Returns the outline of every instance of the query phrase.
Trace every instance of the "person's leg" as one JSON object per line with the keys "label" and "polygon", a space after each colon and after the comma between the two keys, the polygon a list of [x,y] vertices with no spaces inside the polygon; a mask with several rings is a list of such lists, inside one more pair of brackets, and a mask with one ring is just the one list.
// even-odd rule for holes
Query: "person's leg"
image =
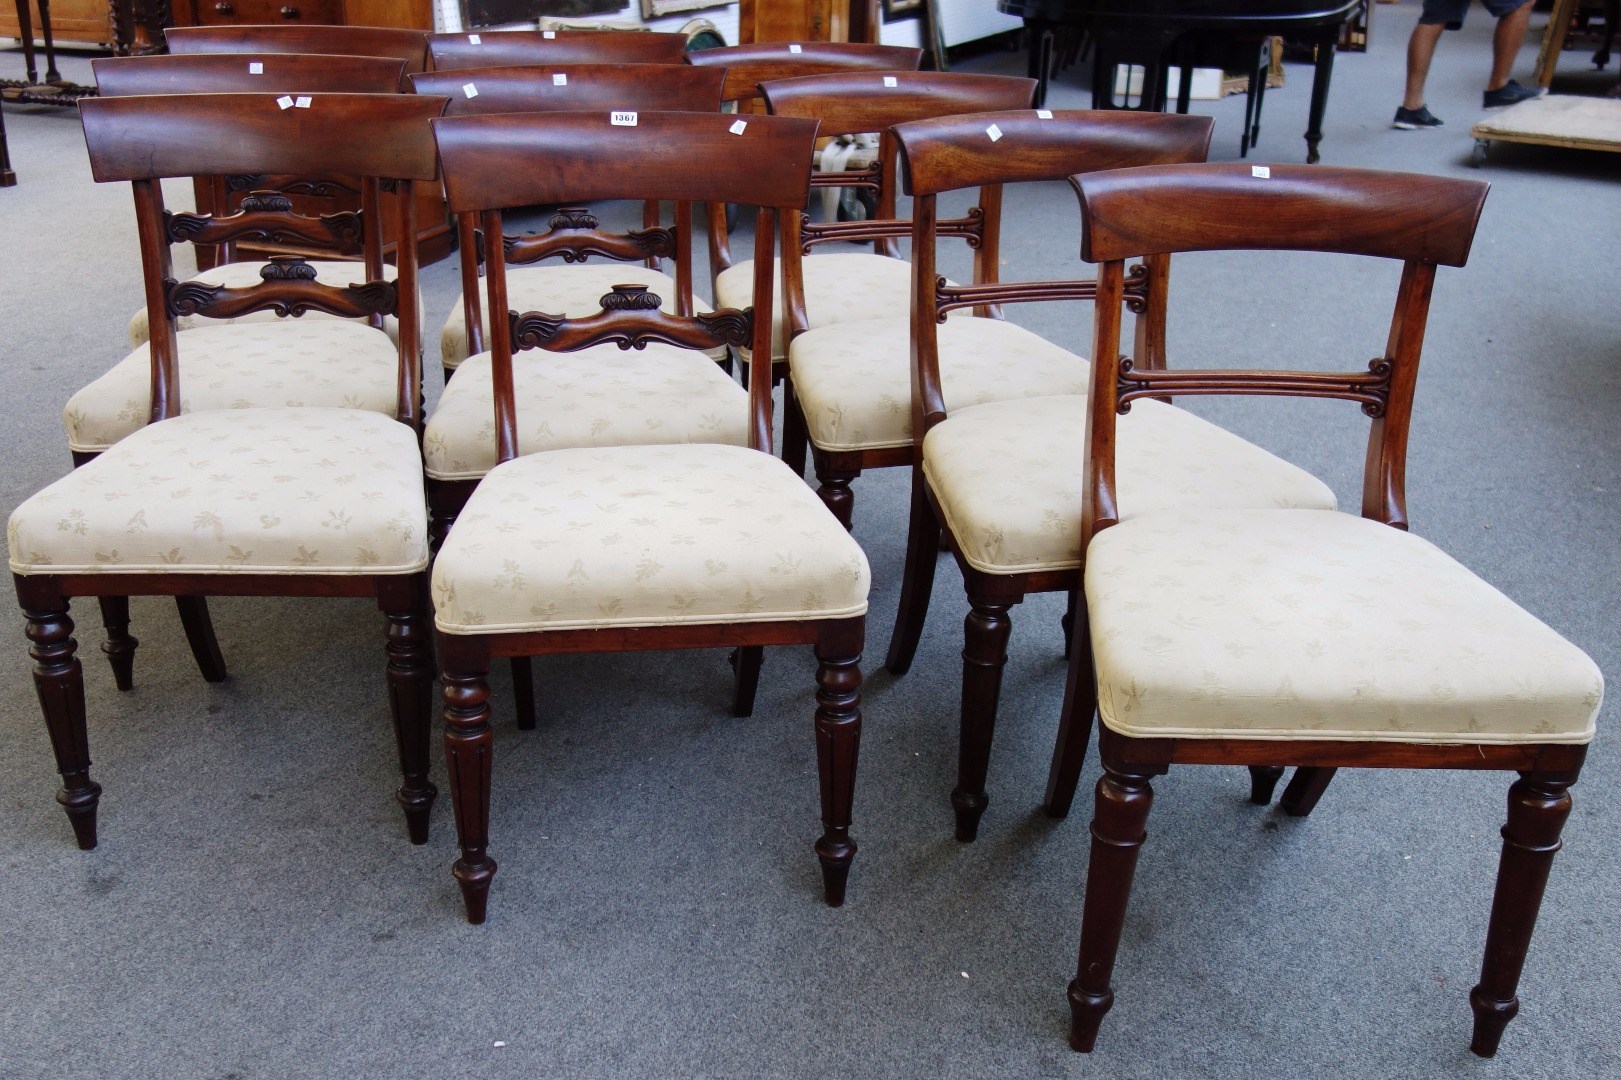
{"label": "person's leg", "polygon": [[1440,37],[1444,29],[1443,24],[1419,22],[1414,28],[1408,44],[1406,86],[1403,108],[1417,110],[1425,105],[1424,89],[1430,65]]}
{"label": "person's leg", "polygon": [[[1499,17],[1494,35],[1492,71],[1486,90],[1493,91],[1502,88],[1508,81],[1514,64],[1527,32],[1533,5],[1530,0],[1526,0],[1515,9]],[[1409,98],[1411,95],[1411,75],[1409,75]]]}

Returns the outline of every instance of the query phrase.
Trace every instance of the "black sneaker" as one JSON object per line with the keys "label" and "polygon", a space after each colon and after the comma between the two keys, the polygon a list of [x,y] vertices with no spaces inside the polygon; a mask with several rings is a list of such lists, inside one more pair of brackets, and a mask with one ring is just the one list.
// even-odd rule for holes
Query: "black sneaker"
{"label": "black sneaker", "polygon": [[1402,130],[1431,129],[1443,126],[1443,121],[1431,114],[1426,106],[1421,106],[1417,109],[1410,109],[1398,106],[1391,127]]}
{"label": "black sneaker", "polygon": [[1483,95],[1483,108],[1488,109],[1505,107],[1541,96],[1542,92],[1539,88],[1528,88],[1511,79],[1498,89],[1485,91]]}

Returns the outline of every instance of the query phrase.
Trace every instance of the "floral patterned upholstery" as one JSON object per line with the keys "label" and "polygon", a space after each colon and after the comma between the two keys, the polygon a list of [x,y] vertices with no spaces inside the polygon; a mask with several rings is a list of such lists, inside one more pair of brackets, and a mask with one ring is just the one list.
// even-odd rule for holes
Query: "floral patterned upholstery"
{"label": "floral patterned upholstery", "polygon": [[[849,451],[908,446],[912,443],[910,336],[910,319],[904,316],[857,323],[841,323],[808,331],[791,342],[789,362],[796,396],[806,418],[811,443],[826,451]],[[948,409],[959,409],[996,400],[1088,392],[1087,361],[1018,326],[1000,319],[954,318],[938,327],[941,382]]]}
{"label": "floral patterned upholstery", "polygon": [[418,448],[413,430],[389,417],[353,409],[265,408],[245,412],[197,412],[146,426],[19,505],[7,524],[13,573],[395,574],[421,571],[427,564],[426,511]]}
{"label": "floral patterned upholstery", "polygon": [[493,469],[475,490],[434,562],[433,587],[438,629],[457,634],[692,623],[780,621],[857,616],[866,611],[870,574],[864,553],[810,489],[777,458],[743,447],[696,444],[564,450],[515,459]]}
{"label": "floral patterned upholstery", "polygon": [[[678,294],[673,277],[639,264],[608,261],[567,264],[521,266],[507,268],[508,307],[521,313],[534,310],[560,316],[585,317],[599,311],[601,298],[619,284],[642,284],[662,299],[661,310],[674,313]],[[469,347],[464,314],[463,295],[460,291],[440,336],[443,366],[455,370],[467,359]],[[485,345],[489,344],[488,296],[481,288],[479,300],[485,331]],[[709,353],[715,360],[726,359],[726,349],[722,345]],[[703,312],[710,310],[703,300],[694,296],[694,311]]]}
{"label": "floral patterned upholstery", "polygon": [[[513,357],[519,454],[592,446],[701,442],[747,444],[747,393],[703,353],[654,343],[641,350],[622,350],[611,343],[570,353],[524,352]],[[438,480],[478,479],[496,465],[491,357],[485,352],[468,360],[448,384],[426,427],[424,447],[427,474]]]}
{"label": "floral patterned upholstery", "polygon": [[[907,260],[880,255],[857,253],[831,253],[806,256],[802,261],[805,290],[805,311],[810,329],[838,323],[890,318],[905,315],[910,309],[911,265]],[[750,307],[753,294],[753,260],[737,263],[720,274],[716,282],[716,303],[722,307]],[[783,360],[783,292],[781,258],[775,260],[776,279],[773,294],[773,360]],[[970,309],[958,309],[950,314],[967,314]]]}
{"label": "floral patterned upholstery", "polygon": [[[397,405],[398,349],[387,337],[356,321],[297,319],[274,324],[250,322],[202,327],[188,332],[178,343],[182,413],[280,406],[339,407],[394,415]],[[150,362],[148,346],[143,344],[109,371],[73,395],[62,413],[72,449],[79,452],[100,452],[147,424],[150,408]]]}
{"label": "floral patterned upholstery", "polygon": [[[258,262],[240,262],[226,264],[194,274],[188,279],[233,287],[244,287],[259,284],[260,270],[266,264]],[[307,260],[316,271],[317,280],[324,284],[341,286],[365,280],[364,264],[353,260]],[[220,319],[197,316],[181,316],[176,319],[177,328],[183,330],[245,322],[289,322],[270,311],[262,311],[230,319]],[[147,311],[143,306],[131,318],[128,329],[132,348],[139,348],[149,340],[150,330]],[[299,319],[304,320],[332,321],[345,318],[313,310]],[[384,329],[392,340],[397,340],[397,320],[391,316],[384,316]],[[389,281],[396,278],[398,269],[385,263],[384,275]]]}
{"label": "floral patterned upholstery", "polygon": [[1407,532],[1337,512],[1201,509],[1140,515],[1097,534],[1087,551],[1086,587],[1103,723],[1125,735],[1164,738],[1349,740],[1418,743],[1585,743],[1591,739],[1603,691],[1602,675],[1589,657],[1432,544]]}
{"label": "floral patterned upholstery", "polygon": [[[952,413],[925,436],[923,470],[968,564],[988,574],[1009,574],[1078,567],[1085,452],[1084,396],[1056,396],[983,404]],[[1119,508],[1122,519],[1157,511],[1200,506],[1335,509],[1332,490],[1309,473],[1186,411],[1151,400],[1139,400],[1120,420],[1117,431],[1117,479]]]}

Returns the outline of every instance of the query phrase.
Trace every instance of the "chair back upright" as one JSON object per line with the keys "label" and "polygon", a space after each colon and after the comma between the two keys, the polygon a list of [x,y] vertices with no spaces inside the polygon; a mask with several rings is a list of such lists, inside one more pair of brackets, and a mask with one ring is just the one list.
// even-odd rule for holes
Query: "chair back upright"
{"label": "chair back upright", "polygon": [[427,43],[432,69],[442,71],[492,67],[595,63],[680,64],[684,62],[687,39],[685,34],[602,30],[563,30],[557,31],[501,30],[432,34]]}
{"label": "chair back upright", "polygon": [[[843,71],[917,71],[924,57],[923,49],[862,43],[790,42],[768,42],[695,51],[686,55],[689,64],[726,70],[723,101],[740,112],[757,111],[760,97],[759,83]],[[712,291],[721,272],[732,266],[725,206],[713,205],[706,208],[709,239]]]}
{"label": "chair back upright", "polygon": [[[501,215],[507,209],[538,204],[572,205],[610,198],[675,202],[675,225],[658,231],[657,249],[676,255],[677,287],[690,294],[690,244],[677,244],[677,234],[691,234],[693,201],[756,206],[754,302],[748,310],[725,309],[706,314],[661,312],[660,299],[639,286],[619,286],[602,298],[600,311],[582,319],[508,310],[504,245],[488,245],[487,277],[497,458],[504,463],[518,455],[512,355],[515,348],[573,351],[610,341],[627,350],[658,341],[686,348],[770,348],[773,250],[780,212],[806,204],[817,123],[799,119],[755,116],[742,124],[726,114],[648,112],[627,126],[619,116],[602,113],[508,114],[445,118],[434,122],[448,200],[454,213],[479,213],[485,236],[502,236]],[[771,448],[771,380],[768,365],[753,365],[748,386],[749,446],[769,453]],[[732,167],[740,156],[754,165],[749,170]]]}
{"label": "chair back upright", "polygon": [[[1174,163],[1200,163],[1207,157],[1214,122],[1208,117],[1112,111],[1027,110],[942,117],[900,124],[892,132],[902,160],[904,191],[913,197],[912,244],[912,395],[914,452],[920,462],[924,436],[946,416],[939,366],[937,326],[951,310],[970,306],[994,309],[1008,303],[1101,299],[1096,280],[999,282],[995,276],[967,286],[950,286],[937,272],[937,238],[956,234],[974,219],[938,220],[937,196],[948,191],[979,187],[979,206],[1000,208],[1005,184],[1066,181],[1100,170]],[[1151,258],[1132,272],[1115,304],[1126,303],[1138,314],[1136,362],[1141,369],[1163,367],[1165,302],[1168,285],[1168,258]],[[1000,222],[986,212],[988,229]]]}
{"label": "chair back upright", "polygon": [[[1099,264],[1091,394],[1087,415],[1087,469],[1083,516],[1083,541],[1118,521],[1114,453],[1117,416],[1141,396],[1234,394],[1339,399],[1356,402],[1372,422],[1364,461],[1362,516],[1406,529],[1405,462],[1413,396],[1436,267],[1465,265],[1489,186],[1481,181],[1360,169],[1272,165],[1264,178],[1246,165],[1202,165],[1125,169],[1076,178],[1082,213],[1082,258]],[[1129,358],[1119,356],[1119,311],[1126,259],[1207,250],[1289,250],[1361,255],[1402,261],[1403,268],[1385,351],[1360,372],[1262,370],[1137,370]]]}
{"label": "chair back upright", "polygon": [[723,69],[728,73],[723,98],[730,103],[748,102],[759,98],[758,83],[842,71],[917,71],[925,54],[921,48],[858,43],[802,42],[765,42],[695,51],[686,56],[688,64]]}
{"label": "chair back upright", "polygon": [[[331,172],[360,176],[371,191],[383,180],[399,188],[400,235],[415,235],[414,183],[438,178],[429,121],[443,111],[445,99],[399,95],[311,94],[290,103],[277,94],[199,94],[82,99],[79,107],[94,178],[99,182],[130,182],[133,186],[150,331],[151,423],[170,418],[181,411],[176,316],[231,318],[266,309],[293,318],[313,309],[354,319],[396,315],[399,327],[396,419],[420,431],[421,366],[416,254],[414,244],[399,245],[397,280],[383,279],[380,260],[367,268],[366,281],[339,287],[318,282],[314,268],[299,256],[277,256],[261,272],[261,282],[246,288],[175,279],[170,249],[176,241],[218,245],[243,236],[284,235],[308,240],[331,234],[337,224],[295,213],[284,196],[250,197],[230,215],[174,213],[164,210],[161,180],[201,175]],[[360,231],[359,215],[378,213],[375,196],[367,210],[349,216],[340,227]]]}
{"label": "chair back upright", "polygon": [[[449,98],[447,117],[520,112],[631,111],[719,112],[724,72],[682,65],[648,64],[576,63],[435,71],[412,76],[407,82],[418,93]],[[647,203],[643,231],[619,234],[602,231],[597,217],[584,207],[563,207],[551,218],[547,233],[502,236],[505,263],[522,265],[557,256],[572,264],[595,256],[624,261],[644,260],[656,267],[660,257],[653,248],[659,222],[658,203]],[[464,316],[470,355],[485,351],[485,335],[479,296],[485,241],[476,212],[456,213]],[[692,314],[690,280],[677,299],[680,313]],[[676,238],[690,262],[690,229]]]}
{"label": "chair back upright", "polygon": [[256,25],[171,27],[164,32],[169,52],[177,55],[248,52],[289,53],[324,55],[358,55],[396,58],[405,62],[405,72],[411,73],[423,70],[427,59],[428,31],[401,28],[305,24],[260,24]]}
{"label": "chair back upright", "polygon": [[[806,327],[802,258],[818,244],[871,241],[880,254],[899,256],[898,239],[911,233],[912,221],[896,216],[895,140],[889,130],[895,125],[962,114],[1028,109],[1038,86],[1035,80],[1005,76],[930,72],[840,72],[761,83],[759,89],[770,114],[819,118],[823,137],[880,132],[878,160],[864,171],[820,172],[813,176],[814,187],[860,187],[876,192],[875,216],[862,221],[812,223],[804,212],[786,214],[782,250],[788,340]],[[977,284],[997,280],[1001,207],[999,185],[985,185],[979,203],[963,218],[937,226],[937,232],[965,238],[974,249],[974,279]]]}

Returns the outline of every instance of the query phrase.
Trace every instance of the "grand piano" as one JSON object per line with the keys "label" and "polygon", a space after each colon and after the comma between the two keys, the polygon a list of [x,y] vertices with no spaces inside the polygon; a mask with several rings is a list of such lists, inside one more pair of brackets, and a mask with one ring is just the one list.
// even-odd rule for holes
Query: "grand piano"
{"label": "grand piano", "polygon": [[[1343,25],[1363,0],[997,0],[1000,11],[1024,19],[1030,43],[1030,76],[1039,80],[1038,104],[1044,102],[1052,65],[1054,31],[1060,28],[1087,31],[1095,47],[1094,108],[1114,108],[1111,75],[1116,65],[1128,64],[1145,68],[1141,108],[1157,110],[1165,108],[1168,70],[1201,66],[1247,50],[1252,58],[1265,38],[1277,35],[1318,47],[1306,138],[1308,164],[1317,162],[1336,43]],[[1189,78],[1182,78],[1177,110],[1188,111]]]}

